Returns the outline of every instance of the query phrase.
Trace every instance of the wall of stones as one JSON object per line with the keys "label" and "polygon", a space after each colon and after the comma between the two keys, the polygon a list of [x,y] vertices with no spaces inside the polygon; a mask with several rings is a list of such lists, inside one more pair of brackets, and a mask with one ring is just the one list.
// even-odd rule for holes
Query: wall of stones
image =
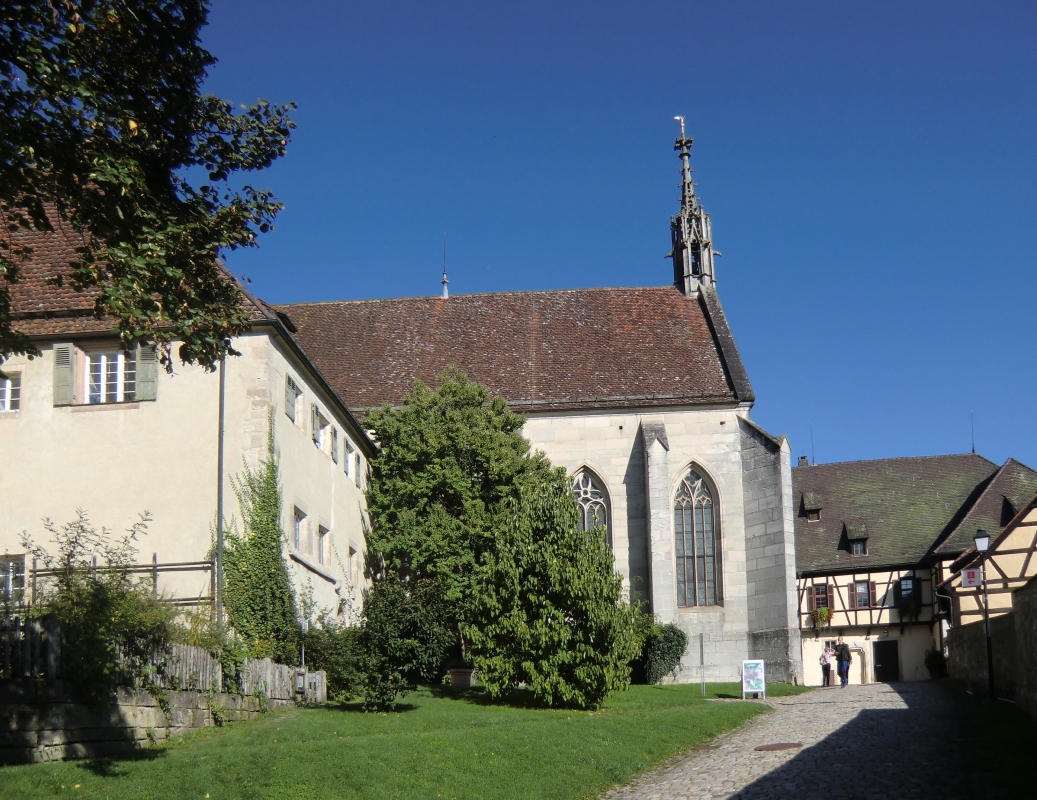
{"label": "wall of stones", "polygon": [[[986,693],[988,684],[988,663],[985,625],[983,620],[965,625],[952,627],[948,633],[949,673],[951,677],[966,682],[975,692]],[[994,668],[995,688],[999,697],[1015,699],[1017,691],[1017,677],[1022,666],[1017,660],[1017,642],[1016,638],[1017,614],[1013,612],[994,617],[990,622]],[[1022,654],[1032,668],[1037,658],[1032,652]]]}

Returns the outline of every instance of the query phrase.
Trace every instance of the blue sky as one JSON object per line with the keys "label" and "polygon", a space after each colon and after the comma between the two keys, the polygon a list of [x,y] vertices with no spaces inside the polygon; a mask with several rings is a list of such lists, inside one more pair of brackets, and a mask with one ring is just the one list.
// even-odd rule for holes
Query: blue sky
{"label": "blue sky", "polygon": [[369,298],[438,293],[443,232],[448,233],[450,288],[456,293],[577,287],[664,285],[671,280],[668,221],[679,199],[674,114],[687,117],[698,191],[713,221],[720,295],[758,398],[752,417],[773,432],[788,434],[796,454],[809,454],[811,425],[817,462],[968,451],[973,411],[977,451],[999,462],[1011,455],[1037,468],[1037,369],[1034,357],[1035,241],[1037,209],[1037,3],[654,2],[386,3],[215,0],[203,43],[219,58],[206,89],[235,102],[296,101],[298,126],[287,157],[254,181],[273,190],[287,206],[260,249],[232,254],[229,263],[268,302]]}

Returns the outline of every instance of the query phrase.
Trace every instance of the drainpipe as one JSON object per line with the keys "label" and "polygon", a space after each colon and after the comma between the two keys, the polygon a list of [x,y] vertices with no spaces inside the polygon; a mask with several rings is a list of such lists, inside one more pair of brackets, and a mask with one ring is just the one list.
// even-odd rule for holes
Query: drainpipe
{"label": "drainpipe", "polygon": [[225,409],[226,357],[224,353],[220,358],[219,371],[218,429],[217,458],[217,530],[215,599],[218,629],[222,632],[224,619],[223,608],[223,559],[224,537],[224,453]]}

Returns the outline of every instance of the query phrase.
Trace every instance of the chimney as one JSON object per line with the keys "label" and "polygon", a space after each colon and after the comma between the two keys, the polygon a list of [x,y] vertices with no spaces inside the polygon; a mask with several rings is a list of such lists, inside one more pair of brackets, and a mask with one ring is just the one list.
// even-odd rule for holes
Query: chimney
{"label": "chimney", "polygon": [[802,467],[809,466],[809,461],[807,456],[801,455],[798,459],[798,466]]}

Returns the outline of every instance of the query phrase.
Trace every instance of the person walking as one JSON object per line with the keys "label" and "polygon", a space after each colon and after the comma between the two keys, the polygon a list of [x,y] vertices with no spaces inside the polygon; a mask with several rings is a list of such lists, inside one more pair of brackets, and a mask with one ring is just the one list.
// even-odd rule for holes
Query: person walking
{"label": "person walking", "polygon": [[835,650],[835,655],[837,662],[838,674],[841,681],[841,688],[845,688],[848,684],[849,680],[849,669],[852,662],[852,657],[848,645],[844,643],[843,637],[839,636]]}
{"label": "person walking", "polygon": [[832,659],[835,654],[835,650],[826,644],[819,660],[822,670],[822,684],[825,688],[831,685],[831,665]]}

